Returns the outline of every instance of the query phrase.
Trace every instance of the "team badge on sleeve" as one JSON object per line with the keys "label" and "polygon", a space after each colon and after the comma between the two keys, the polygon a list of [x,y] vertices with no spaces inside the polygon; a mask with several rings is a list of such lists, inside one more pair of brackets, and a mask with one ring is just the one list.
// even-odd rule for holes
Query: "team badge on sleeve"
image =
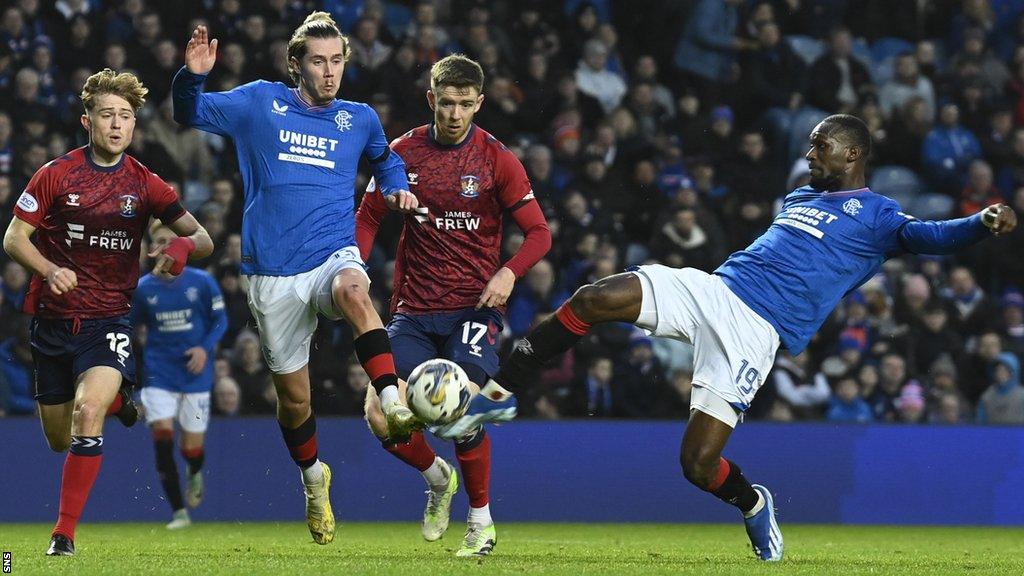
{"label": "team badge on sleeve", "polygon": [[37,211],[39,206],[37,200],[28,191],[24,191],[17,201],[17,206],[26,212],[32,213]]}

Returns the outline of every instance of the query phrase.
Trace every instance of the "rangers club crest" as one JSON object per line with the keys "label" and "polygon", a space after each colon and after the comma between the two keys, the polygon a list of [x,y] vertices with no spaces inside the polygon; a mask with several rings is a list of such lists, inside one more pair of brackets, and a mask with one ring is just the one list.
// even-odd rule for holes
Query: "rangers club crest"
{"label": "rangers club crest", "polygon": [[343,132],[352,128],[351,118],[352,120],[352,114],[346,110],[339,110],[334,119],[339,131]]}
{"label": "rangers club crest", "polygon": [[474,198],[478,196],[479,192],[479,178],[474,175],[465,175],[460,178],[461,188],[460,195],[467,198]]}
{"label": "rangers club crest", "polygon": [[196,302],[199,296],[199,292],[198,288],[194,287],[189,287],[186,291],[186,295],[187,299],[191,302]]}
{"label": "rangers club crest", "polygon": [[128,218],[132,218],[136,216],[139,201],[138,197],[131,195],[122,195],[120,198],[120,212],[123,217]]}
{"label": "rangers club crest", "polygon": [[859,212],[859,210],[863,207],[862,203],[858,200],[854,198],[847,201],[842,205],[842,210],[846,213],[852,216],[856,216]]}

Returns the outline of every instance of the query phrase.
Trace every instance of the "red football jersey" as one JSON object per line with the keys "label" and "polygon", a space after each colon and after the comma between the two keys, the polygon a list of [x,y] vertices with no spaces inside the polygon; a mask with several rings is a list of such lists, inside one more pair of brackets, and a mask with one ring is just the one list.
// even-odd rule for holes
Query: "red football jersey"
{"label": "red football jersey", "polygon": [[[409,189],[429,211],[426,215],[406,216],[395,265],[395,288],[391,305],[394,311],[417,313],[455,310],[475,307],[488,281],[501,266],[502,213],[534,199],[531,186],[524,168],[516,156],[494,137],[476,125],[471,126],[470,133],[459,145],[443,145],[435,141],[428,125],[414,129],[394,141],[391,146],[406,162]],[[380,215],[388,211],[372,180],[359,211],[370,210]]]}
{"label": "red football jersey", "polygon": [[49,162],[36,172],[16,204],[14,211],[16,217],[36,227],[34,242],[42,255],[58,266],[73,270],[77,274],[78,287],[61,296],[54,295],[39,276],[33,275],[24,311],[48,318],[100,318],[120,315],[129,312],[131,296],[138,283],[140,242],[152,215],[169,224],[185,213],[173,188],[126,153],[117,165],[106,167],[95,165],[84,146]]}

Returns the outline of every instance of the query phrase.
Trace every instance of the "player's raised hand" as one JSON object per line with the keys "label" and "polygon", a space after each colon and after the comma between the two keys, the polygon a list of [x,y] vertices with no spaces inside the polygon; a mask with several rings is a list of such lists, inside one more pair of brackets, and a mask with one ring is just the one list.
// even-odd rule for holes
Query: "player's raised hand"
{"label": "player's raised hand", "polygon": [[212,69],[216,60],[216,55],[218,43],[218,39],[209,40],[206,26],[200,25],[194,30],[185,50],[185,64],[188,70],[195,74],[208,74]]}
{"label": "player's raised hand", "polygon": [[982,221],[993,233],[997,235],[1010,232],[1015,229],[1017,222],[1017,218],[1013,209],[1006,205],[1002,204],[997,204],[985,208],[982,212]]}
{"label": "player's raised hand", "polygon": [[476,309],[487,307],[494,307],[506,304],[514,286],[516,278],[514,273],[508,267],[502,267],[495,273],[486,286],[478,302]]}
{"label": "player's raised hand", "polygon": [[184,354],[188,357],[188,361],[186,367],[191,374],[198,374],[202,372],[205,367],[208,357],[206,350],[201,345],[187,349]]}
{"label": "player's raised hand", "polygon": [[77,276],[75,272],[67,268],[59,267],[48,273],[46,279],[52,292],[57,295],[62,295],[77,287]]}
{"label": "player's raised hand", "polygon": [[414,194],[406,190],[401,190],[393,194],[384,197],[386,205],[392,210],[408,214],[415,213],[419,207],[418,200]]}

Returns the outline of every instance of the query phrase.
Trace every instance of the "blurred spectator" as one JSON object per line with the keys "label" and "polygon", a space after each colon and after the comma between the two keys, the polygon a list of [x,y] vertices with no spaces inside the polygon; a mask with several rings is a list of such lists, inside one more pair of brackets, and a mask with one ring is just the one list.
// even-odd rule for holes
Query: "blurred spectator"
{"label": "blurred spectator", "polygon": [[677,68],[683,72],[683,83],[696,91],[702,102],[720,103],[726,100],[725,87],[733,83],[735,79],[736,52],[755,47],[756,43],[738,36],[739,8],[740,0],[700,0],[689,17],[675,51],[673,62]]}
{"label": "blurred spectator", "polygon": [[671,219],[662,226],[650,240],[650,254],[667,265],[675,268],[691,267],[710,272],[719,263],[711,260],[710,238],[697,221],[696,213],[690,209],[682,208],[675,211]]}
{"label": "blurred spectator", "polygon": [[221,416],[234,416],[239,414],[241,407],[241,390],[239,384],[229,376],[216,379],[213,389],[213,414]]}
{"label": "blurred spectator", "polygon": [[269,371],[262,358],[258,337],[250,331],[243,331],[238,336],[232,351],[233,361],[232,372],[240,387],[242,398],[241,412],[247,414],[276,414],[277,395]]}
{"label": "blurred spectator", "polygon": [[936,407],[932,414],[930,421],[934,423],[956,425],[964,422],[963,408],[960,400],[958,396],[954,394],[942,394],[936,403]]}
{"label": "blurred spectator", "polygon": [[958,216],[970,216],[990,205],[1001,203],[1003,199],[1002,192],[995,186],[993,170],[985,160],[977,159],[970,164],[967,183],[961,193],[958,205]]}
{"label": "blurred spectator", "polygon": [[999,326],[999,332],[1006,350],[1013,353],[1019,358],[1024,357],[1024,296],[1018,290],[1008,290],[1001,299],[1002,314]]}
{"label": "blurred spectator", "polygon": [[616,415],[634,418],[650,418],[655,410],[656,391],[665,387],[665,371],[658,358],[653,354],[652,339],[636,328],[629,341],[629,351],[625,365],[615,376],[621,396],[617,401]]}
{"label": "blurred spectator", "polygon": [[865,94],[873,91],[870,74],[865,66],[852,56],[852,37],[848,29],[840,27],[833,30],[829,35],[828,48],[812,65],[809,71],[810,83],[808,87],[808,103],[817,108],[833,113],[852,112],[857,108]]}
{"label": "blurred spectator", "polygon": [[933,115],[935,110],[935,93],[931,80],[920,72],[915,54],[909,52],[897,56],[895,64],[895,73],[892,79],[883,85],[879,92],[879,104],[885,117],[889,117],[898,109],[902,108],[907,101],[915,97],[921,98],[926,104],[926,112],[929,117]]}
{"label": "blurred spectator", "polygon": [[996,332],[987,332],[978,336],[975,350],[968,355],[960,382],[962,392],[965,398],[973,404],[977,403],[982,394],[990,384],[989,372],[992,365],[1003,351],[1001,339]]}
{"label": "blurred spectator", "polygon": [[844,377],[836,384],[836,392],[832,396],[826,415],[826,419],[831,422],[867,423],[874,421],[874,415],[870,406],[861,397],[857,380],[852,377]]}
{"label": "blurred spectator", "polygon": [[897,417],[897,408],[895,402],[903,386],[907,380],[907,370],[905,358],[895,353],[888,353],[881,360],[878,385],[865,399],[872,411],[875,420],[885,422],[894,422]]}
{"label": "blurred spectator", "polygon": [[583,58],[579,63],[575,73],[576,82],[580,91],[596,99],[601,105],[605,113],[609,113],[619,105],[628,90],[622,77],[606,69],[607,60],[609,55],[608,48],[602,41],[594,39],[589,41],[584,45]]}
{"label": "blurred spectator", "polygon": [[981,147],[976,137],[968,130],[960,125],[960,110],[955,104],[947,103],[940,108],[939,124],[928,133],[922,145],[922,166],[934,185],[941,191],[951,194],[960,186],[970,164],[981,155]]}
{"label": "blurred spectator", "polygon": [[902,387],[899,395],[894,402],[898,412],[898,418],[900,422],[914,424],[923,423],[926,415],[925,408],[926,405],[923,388],[920,384],[912,380]]}
{"label": "blurred spectator", "polygon": [[949,317],[947,308],[941,302],[932,302],[925,307],[921,325],[913,346],[912,357],[914,359],[916,372],[925,373],[932,364],[941,357],[958,358],[965,344],[961,337],[948,323]]}
{"label": "blurred spectator", "polygon": [[613,364],[611,359],[604,357],[598,357],[591,360],[584,382],[586,394],[586,416],[605,417],[619,416],[617,401],[613,392]]}
{"label": "blurred spectator", "polygon": [[13,336],[6,339],[0,344],[0,401],[0,411],[10,415],[30,415],[35,413],[36,405],[34,398],[34,366],[31,345],[29,341],[30,329],[30,319],[26,316],[17,318]]}
{"label": "blurred spectator", "polygon": [[977,335],[993,326],[997,321],[998,314],[997,309],[993,302],[977,284],[973,272],[966,267],[958,266],[950,271],[950,287],[942,291],[942,296],[950,302],[954,311],[952,323],[958,332],[967,336]]}
{"label": "blurred spectator", "polygon": [[826,376],[820,372],[810,373],[810,358],[808,353],[804,352],[796,356],[791,355],[788,351],[780,354],[776,360],[771,376],[778,397],[788,403],[797,419],[816,419],[820,417],[832,394]]}
{"label": "blurred spectator", "polygon": [[1018,358],[1011,353],[1005,352],[1000,354],[990,368],[990,380],[991,384],[981,397],[977,412],[977,422],[984,424],[1024,424],[1024,389],[1021,385],[1020,378],[1020,367]]}
{"label": "blurred spectator", "polygon": [[510,298],[507,315],[508,325],[512,335],[518,337],[526,334],[537,312],[554,310],[570,295],[556,289],[556,279],[553,267],[549,261],[541,259],[527,274],[523,281],[518,284]]}

